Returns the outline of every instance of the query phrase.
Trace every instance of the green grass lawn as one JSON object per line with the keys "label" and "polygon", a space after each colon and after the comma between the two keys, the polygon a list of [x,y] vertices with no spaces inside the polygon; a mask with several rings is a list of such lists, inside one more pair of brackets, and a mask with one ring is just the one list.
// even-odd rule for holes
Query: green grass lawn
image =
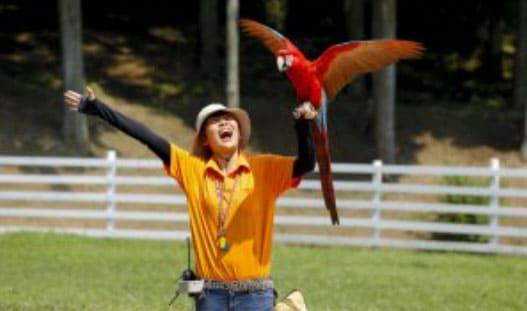
{"label": "green grass lawn", "polygon": [[[281,296],[294,288],[302,289],[311,310],[527,310],[527,258],[519,257],[446,253],[362,249],[356,248],[292,246],[278,245],[274,251],[274,278]],[[176,278],[182,270],[186,256],[184,244],[166,241],[144,241],[93,239],[72,236],[45,234],[10,234],[0,236],[0,310],[191,310],[189,300],[184,296],[170,309],[167,304],[173,293]]]}

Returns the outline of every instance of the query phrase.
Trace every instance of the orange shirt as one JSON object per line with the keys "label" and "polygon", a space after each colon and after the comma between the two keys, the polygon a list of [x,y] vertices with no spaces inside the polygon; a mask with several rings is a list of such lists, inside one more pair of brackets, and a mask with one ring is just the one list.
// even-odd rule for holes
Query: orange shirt
{"label": "orange shirt", "polygon": [[[297,183],[292,177],[293,157],[273,155],[260,155],[250,156],[240,154],[236,168],[226,177],[213,159],[205,159],[193,156],[175,145],[171,145],[171,166],[165,168],[167,173],[177,181],[187,196],[187,206],[190,218],[190,225],[196,261],[197,274],[202,278],[216,280],[238,280],[260,278],[270,276],[273,223],[275,208],[275,202],[279,195]],[[217,181],[225,182],[225,189],[223,195],[223,209],[227,206],[232,195],[232,202],[225,222],[225,236],[231,248],[227,251],[220,250],[218,242],[218,212],[219,207],[216,186]],[[233,195],[233,186],[237,177],[237,180]]]}

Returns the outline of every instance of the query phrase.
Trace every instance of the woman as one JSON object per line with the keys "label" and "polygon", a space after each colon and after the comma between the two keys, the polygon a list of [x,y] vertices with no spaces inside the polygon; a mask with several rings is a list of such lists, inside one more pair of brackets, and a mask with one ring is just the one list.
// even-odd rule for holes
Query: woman
{"label": "woman", "polygon": [[190,153],[160,137],[143,125],[115,111],[97,99],[93,91],[87,86],[88,97],[70,90],[64,94],[66,104],[70,109],[99,117],[118,129],[142,142],[162,160],[167,174],[175,179],[186,194],[190,225],[196,261],[196,275],[205,280],[204,292],[196,301],[197,310],[273,310],[273,283],[271,277],[271,257],[273,222],[276,199],[286,190],[297,185],[302,175],[314,169],[315,160],[313,144],[308,121],[317,115],[310,105],[303,105],[294,111],[296,132],[298,141],[298,157],[289,157],[269,154],[265,155],[248,155],[243,152],[250,138],[251,126],[248,114],[243,109],[229,108],[216,103],[205,106],[197,115],[195,127],[197,133]]}

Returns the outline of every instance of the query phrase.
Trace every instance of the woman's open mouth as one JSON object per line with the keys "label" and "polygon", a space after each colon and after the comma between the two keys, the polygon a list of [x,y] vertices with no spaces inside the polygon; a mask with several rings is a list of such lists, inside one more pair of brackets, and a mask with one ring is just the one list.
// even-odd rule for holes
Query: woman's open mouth
{"label": "woman's open mouth", "polygon": [[220,139],[223,141],[227,141],[228,140],[232,137],[233,133],[234,132],[230,129],[221,129],[219,132]]}

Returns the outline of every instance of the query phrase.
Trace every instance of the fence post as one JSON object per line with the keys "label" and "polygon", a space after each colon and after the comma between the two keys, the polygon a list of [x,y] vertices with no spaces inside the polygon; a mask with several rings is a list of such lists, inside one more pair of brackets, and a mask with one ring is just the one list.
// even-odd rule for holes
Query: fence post
{"label": "fence post", "polygon": [[499,199],[500,179],[500,162],[498,158],[491,158],[491,163],[490,161],[492,175],[490,184],[491,196],[489,201],[490,217],[490,222],[491,236],[489,242],[489,247],[494,248],[499,245],[499,235],[496,233],[499,228],[499,209],[500,203]]}
{"label": "fence post", "polygon": [[373,160],[373,170],[372,181],[373,187],[372,204],[373,208],[372,213],[372,237],[373,247],[379,244],[381,234],[381,230],[379,225],[381,218],[381,209],[380,205],[382,197],[382,160]]}
{"label": "fence post", "polygon": [[107,166],[107,172],[106,203],[107,220],[106,221],[106,230],[111,233],[115,227],[115,186],[116,164],[116,152],[113,150],[108,150],[106,159],[108,163]]}

